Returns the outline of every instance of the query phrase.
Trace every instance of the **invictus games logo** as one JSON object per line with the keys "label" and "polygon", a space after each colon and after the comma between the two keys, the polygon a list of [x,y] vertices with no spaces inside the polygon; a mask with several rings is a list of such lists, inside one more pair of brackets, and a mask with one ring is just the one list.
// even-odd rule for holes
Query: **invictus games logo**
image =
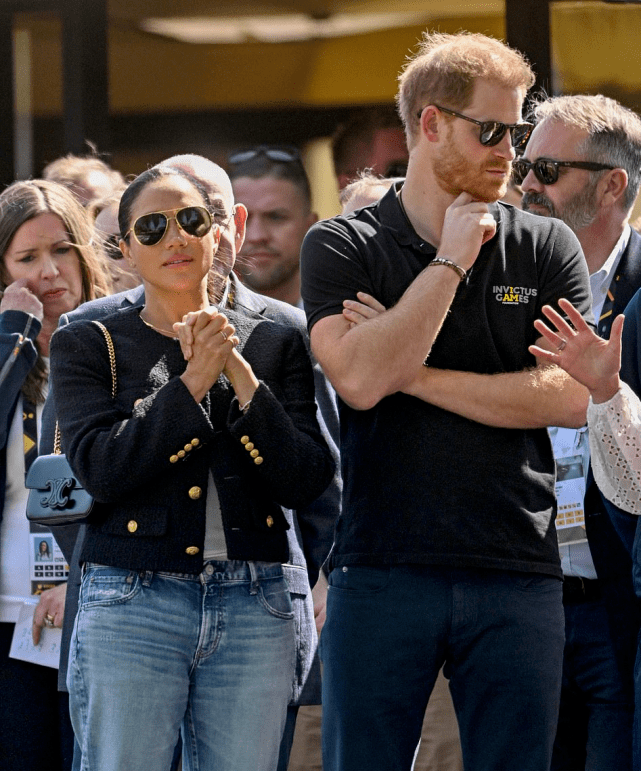
{"label": "invictus games logo", "polygon": [[493,292],[496,300],[502,304],[515,305],[528,303],[530,297],[537,297],[537,289],[505,285],[494,285]]}

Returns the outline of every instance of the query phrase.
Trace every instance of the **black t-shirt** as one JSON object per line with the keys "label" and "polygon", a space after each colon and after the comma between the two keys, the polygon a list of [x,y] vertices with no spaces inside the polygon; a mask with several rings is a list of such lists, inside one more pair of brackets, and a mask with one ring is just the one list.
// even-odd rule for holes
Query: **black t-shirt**
{"label": "black t-shirt", "polygon": [[[341,402],[341,456],[344,485],[343,510],[337,524],[332,566],[351,564],[417,563],[527,571],[561,576],[555,530],[554,461],[546,429],[520,430],[489,427],[433,406],[417,398],[398,393],[384,398],[371,410],[357,411]],[[566,296],[591,322],[591,304],[588,273],[578,240],[560,221],[528,214],[500,202],[490,207],[498,225],[496,235],[483,246],[476,262],[460,286],[428,359],[430,367],[490,374],[520,371],[537,363],[527,349],[539,336],[532,323],[541,316],[541,306]],[[319,222],[309,231],[302,248],[302,291],[310,328],[323,317],[342,313],[343,299],[356,299],[356,291],[368,292],[389,308],[396,303],[413,280],[435,256],[435,248],[419,238],[401,211],[394,188],[380,202],[349,215]]]}

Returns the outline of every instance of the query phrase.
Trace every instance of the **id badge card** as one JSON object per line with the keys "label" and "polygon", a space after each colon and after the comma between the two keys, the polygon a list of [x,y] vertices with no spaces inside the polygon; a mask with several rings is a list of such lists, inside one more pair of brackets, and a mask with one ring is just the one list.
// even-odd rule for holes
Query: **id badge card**
{"label": "id badge card", "polygon": [[587,445],[587,429],[580,430],[557,428],[555,437],[551,434],[556,466],[556,482],[557,514],[555,522],[559,546],[587,542],[585,527],[584,502],[586,488],[587,466],[589,456],[584,451]]}
{"label": "id badge card", "polygon": [[63,553],[50,530],[39,524],[29,523],[29,544],[30,594],[39,596],[44,590],[52,588],[68,580],[69,567]]}

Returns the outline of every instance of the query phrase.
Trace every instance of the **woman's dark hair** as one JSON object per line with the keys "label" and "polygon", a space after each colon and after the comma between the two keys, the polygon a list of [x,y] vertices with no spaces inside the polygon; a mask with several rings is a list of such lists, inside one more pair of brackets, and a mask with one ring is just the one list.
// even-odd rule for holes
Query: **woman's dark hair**
{"label": "woman's dark hair", "polygon": [[[93,237],[93,228],[84,209],[68,189],[57,183],[44,180],[16,181],[0,194],[0,292],[12,282],[5,268],[4,257],[18,229],[26,222],[40,215],[50,213],[59,217],[79,258],[82,283],[81,303],[110,293],[110,279],[106,271],[100,251]],[[46,366],[40,354],[36,363],[27,376],[21,391],[34,404],[42,403],[44,399],[43,387],[46,381]]]}
{"label": "woman's dark hair", "polygon": [[[122,195],[118,212],[118,222],[122,239],[127,241],[129,237],[128,232],[131,227],[131,212],[135,202],[146,186],[163,178],[175,176],[187,180],[196,190],[200,195],[206,208],[212,213],[212,206],[210,198],[206,189],[200,181],[182,169],[166,166],[155,166],[142,173],[131,182]],[[216,295],[216,288],[221,282],[216,280],[216,269],[215,262],[208,278],[208,295],[212,301],[217,301]]]}
{"label": "woman's dark hair", "polygon": [[212,205],[207,191],[200,181],[181,169],[170,167],[155,166],[142,173],[131,182],[125,190],[120,200],[118,215],[118,220],[121,236],[126,241],[125,237],[131,226],[131,211],[135,202],[146,186],[165,177],[176,176],[181,177],[189,181],[202,197],[207,209],[211,211]]}

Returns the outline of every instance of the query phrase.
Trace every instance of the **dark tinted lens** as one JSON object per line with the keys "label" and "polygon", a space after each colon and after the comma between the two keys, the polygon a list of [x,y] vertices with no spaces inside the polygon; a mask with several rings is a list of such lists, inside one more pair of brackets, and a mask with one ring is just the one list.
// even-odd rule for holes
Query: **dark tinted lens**
{"label": "dark tinted lens", "polygon": [[138,241],[143,245],[155,245],[161,240],[167,228],[168,220],[164,213],[151,213],[142,216],[134,223],[133,230]]}
{"label": "dark tinted lens", "polygon": [[480,141],[483,146],[494,146],[500,142],[504,136],[507,130],[507,126],[504,124],[496,122],[484,122],[481,126]]}
{"label": "dark tinted lens", "polygon": [[212,223],[211,217],[208,211],[201,207],[187,207],[180,210],[176,213],[176,218],[181,228],[190,235],[198,237],[204,236],[211,229]]}
{"label": "dark tinted lens", "polygon": [[480,143],[486,146],[494,146],[500,142],[509,128],[511,135],[511,142],[514,147],[520,147],[528,138],[532,128],[530,124],[526,123],[518,124],[512,127],[510,127],[505,124],[498,122],[486,122],[481,125]]}
{"label": "dark tinted lens", "polygon": [[554,162],[545,160],[538,160],[533,164],[536,177],[543,184],[549,185],[555,183],[558,179],[558,168]]}
{"label": "dark tinted lens", "polygon": [[531,124],[526,123],[518,124],[511,130],[512,145],[515,147],[520,147],[526,142],[531,132],[532,128]]}

